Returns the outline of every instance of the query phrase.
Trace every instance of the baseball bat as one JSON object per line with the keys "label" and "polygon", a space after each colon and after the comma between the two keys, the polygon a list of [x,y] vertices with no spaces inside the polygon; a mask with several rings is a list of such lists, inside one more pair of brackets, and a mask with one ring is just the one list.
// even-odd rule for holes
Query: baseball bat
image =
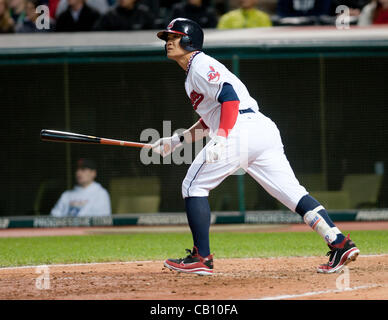
{"label": "baseball bat", "polygon": [[44,129],[40,133],[40,137],[42,141],[63,142],[72,143],[95,144],[112,145],[119,146],[132,147],[147,148],[151,148],[151,144],[142,143],[127,141],[104,138],[75,133],[69,132],[60,131]]}

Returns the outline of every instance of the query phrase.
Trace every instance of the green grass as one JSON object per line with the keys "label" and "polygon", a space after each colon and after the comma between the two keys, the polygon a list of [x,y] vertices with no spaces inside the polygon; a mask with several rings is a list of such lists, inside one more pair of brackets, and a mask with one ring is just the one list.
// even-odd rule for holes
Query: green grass
{"label": "green grass", "polygon": [[[69,263],[77,263],[138,260],[160,260],[170,257],[181,257],[185,255],[184,249],[193,247],[190,233],[160,233],[156,234],[103,235],[14,238],[0,238],[0,267],[12,266]],[[216,258],[263,257],[296,256],[311,256],[324,255],[328,249],[323,240],[315,232],[273,233],[231,233],[211,233],[211,248]],[[363,254],[375,254],[388,253],[388,231],[352,231],[351,236]]]}

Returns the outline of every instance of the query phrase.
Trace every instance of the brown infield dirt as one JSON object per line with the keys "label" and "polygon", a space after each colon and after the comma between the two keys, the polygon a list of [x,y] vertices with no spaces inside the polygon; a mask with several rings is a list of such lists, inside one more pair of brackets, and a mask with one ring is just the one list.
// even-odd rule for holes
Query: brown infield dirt
{"label": "brown infield dirt", "polygon": [[[327,262],[327,257],[297,257],[234,259],[215,259],[215,270],[213,276],[200,276],[173,272],[163,267],[163,261],[147,261],[48,266],[49,276],[49,289],[38,289],[36,285],[39,275],[35,267],[0,268],[0,299],[96,299],[107,300],[111,299],[148,300],[223,300],[228,299],[235,300],[258,299],[309,299],[324,300],[359,299],[388,300],[388,255],[365,255],[361,253],[356,262],[350,263],[343,273],[336,274],[320,274],[315,271],[319,264]],[[248,232],[301,231],[309,230],[305,225],[283,225],[259,226],[248,226]],[[376,223],[337,223],[342,230],[388,229],[388,222]],[[124,232],[130,232],[131,228],[72,228],[80,234],[81,229],[85,234]],[[41,235],[55,234],[52,229],[29,230],[37,236],[39,230]],[[212,226],[213,229],[232,230],[232,226]],[[70,228],[57,229],[59,233],[70,232]],[[156,227],[137,227],[154,232]],[[21,230],[13,230],[15,236],[20,236]]]}

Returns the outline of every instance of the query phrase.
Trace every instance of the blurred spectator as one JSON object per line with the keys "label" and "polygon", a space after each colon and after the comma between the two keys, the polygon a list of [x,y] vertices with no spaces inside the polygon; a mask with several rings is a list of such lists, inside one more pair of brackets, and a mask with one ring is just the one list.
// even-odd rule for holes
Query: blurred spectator
{"label": "blurred spectator", "polygon": [[131,30],[137,30],[154,29],[154,16],[149,7],[144,4],[139,3],[137,0],[119,0],[118,5],[110,10],[99,19],[96,24],[94,29],[98,31],[108,31]]}
{"label": "blurred spectator", "polygon": [[49,8],[50,13],[50,17],[53,19],[57,18],[56,17],[56,14],[57,8],[59,4],[59,1],[61,0],[44,0],[48,2],[47,4]]}
{"label": "blurred spectator", "polygon": [[258,0],[240,0],[239,3],[240,7],[225,14],[221,17],[216,28],[221,29],[232,29],[245,28],[266,27],[273,26],[269,15],[264,12],[257,9],[256,7],[258,4]]}
{"label": "blurred spectator", "polygon": [[40,5],[44,5],[48,7],[49,9],[50,17],[53,19],[55,19],[55,15],[56,9],[58,5],[60,0],[40,0]]}
{"label": "blurred spectator", "polygon": [[330,15],[334,16],[337,15],[336,10],[337,7],[341,5],[347,6],[349,9],[349,15],[352,16],[359,16],[361,10],[364,6],[370,2],[370,0],[331,0],[331,11]]}
{"label": "blurred spectator", "polygon": [[20,23],[24,20],[25,14],[25,0],[9,0],[9,5],[11,16],[15,24]]}
{"label": "blurred spectator", "polygon": [[270,15],[271,16],[276,14],[278,0],[260,0],[259,2],[258,9],[263,11]]}
{"label": "blurred spectator", "polygon": [[[86,0],[86,4],[100,13],[100,15],[105,14],[110,8],[110,6],[107,0]],[[55,16],[58,17],[62,13],[68,8],[68,1],[66,0],[59,0],[58,4],[56,8]]]}
{"label": "blurred spectator", "polygon": [[177,3],[181,2],[183,0],[159,0],[159,3],[160,7],[171,8]]}
{"label": "blurred spectator", "polygon": [[80,159],[77,164],[76,177],[77,185],[72,190],[68,190],[63,193],[51,212],[51,216],[64,217],[68,216],[72,217],[81,216],[107,216],[111,215],[111,207],[109,194],[100,184],[94,181],[97,174],[96,164],[91,159]]}
{"label": "blurred spectator", "polygon": [[329,15],[331,6],[331,0],[278,0],[277,12],[278,16],[283,17],[281,18],[288,17],[301,17],[312,16]]}
{"label": "blurred spectator", "polygon": [[52,20],[50,19],[49,29],[38,29],[35,23],[40,14],[36,12],[36,8],[41,4],[40,0],[26,0],[26,15],[22,22],[17,24],[15,28],[15,32],[20,33],[44,32],[54,31],[54,25]]}
{"label": "blurred spectator", "polygon": [[14,32],[14,22],[10,15],[7,0],[0,0],[0,33],[10,33]]}
{"label": "blurred spectator", "polygon": [[91,31],[94,25],[100,16],[98,12],[87,5],[84,0],[68,0],[69,7],[61,14],[59,16],[56,23],[56,31],[61,32]]}
{"label": "blurred spectator", "polygon": [[186,0],[179,3],[175,4],[172,9],[172,14],[170,19],[167,19],[170,21],[174,19],[179,17],[186,18],[190,19],[196,22],[203,28],[215,28],[217,25],[217,18],[215,10],[211,7],[206,4],[204,0]]}
{"label": "blurred spectator", "polygon": [[373,24],[388,24],[388,0],[374,0],[363,8],[361,12],[359,17],[358,24],[360,26],[365,26]]}
{"label": "blurred spectator", "polygon": [[154,14],[156,18],[155,21],[155,26],[157,29],[161,29],[165,28],[167,23],[169,22],[172,15],[172,8],[173,8],[175,4],[181,3],[184,0],[142,0],[144,4],[145,2],[150,8],[154,2],[157,1],[157,6],[154,6]]}

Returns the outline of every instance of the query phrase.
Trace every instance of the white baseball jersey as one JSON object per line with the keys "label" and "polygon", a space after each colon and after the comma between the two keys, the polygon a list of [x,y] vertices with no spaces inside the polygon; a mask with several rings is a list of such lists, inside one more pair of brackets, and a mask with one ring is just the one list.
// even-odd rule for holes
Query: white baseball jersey
{"label": "white baseball jersey", "polygon": [[294,211],[300,199],[308,193],[304,187],[300,185],[285,155],[279,130],[274,122],[260,112],[257,103],[250,95],[245,85],[222,64],[201,51],[191,61],[191,65],[188,69],[185,88],[194,108],[211,131],[210,136],[214,135],[219,127],[221,112],[221,104],[218,99],[224,83],[228,83],[232,86],[240,101],[239,110],[252,109],[251,112],[239,113],[235,124],[226,140],[226,158],[210,164],[206,160],[206,149],[209,144],[204,147],[191,165],[182,184],[182,197],[207,197],[210,191],[218,186],[228,176],[235,173],[238,169],[242,169],[251,176],[270,194],[290,209]]}
{"label": "white baseball jersey", "polygon": [[69,217],[92,216],[107,216],[111,215],[111,207],[109,194],[99,183],[94,182],[85,188],[76,185],[72,190],[65,191],[61,196],[51,212],[51,216],[62,217]]}
{"label": "white baseball jersey", "polygon": [[254,111],[258,111],[258,103],[250,96],[248,91],[244,84],[220,62],[200,51],[193,59],[189,68],[185,84],[186,93],[189,97],[194,108],[211,131],[211,134],[217,131],[220,122],[221,108],[221,103],[217,100],[220,94],[224,83],[228,83],[232,86],[240,101],[239,110],[251,108]]}

